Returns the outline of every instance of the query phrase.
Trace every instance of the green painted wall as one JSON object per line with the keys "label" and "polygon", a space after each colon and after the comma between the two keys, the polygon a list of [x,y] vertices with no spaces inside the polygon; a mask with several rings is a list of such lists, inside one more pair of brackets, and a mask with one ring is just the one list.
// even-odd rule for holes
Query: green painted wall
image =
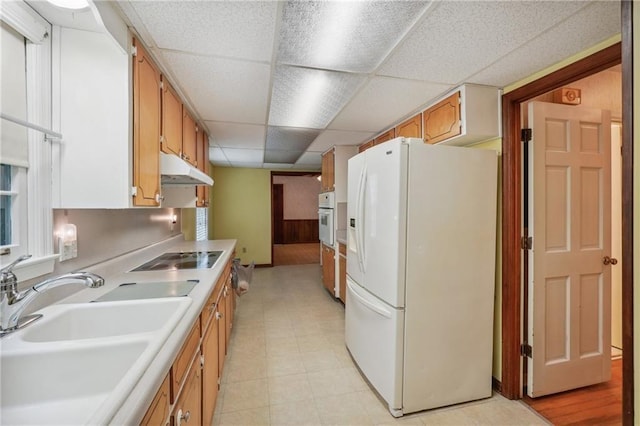
{"label": "green painted wall", "polygon": [[243,265],[253,261],[257,264],[271,264],[271,171],[264,169],[236,168],[220,167],[214,166],[212,172],[214,183],[211,193],[209,212],[209,239],[237,239],[236,256],[242,259]]}

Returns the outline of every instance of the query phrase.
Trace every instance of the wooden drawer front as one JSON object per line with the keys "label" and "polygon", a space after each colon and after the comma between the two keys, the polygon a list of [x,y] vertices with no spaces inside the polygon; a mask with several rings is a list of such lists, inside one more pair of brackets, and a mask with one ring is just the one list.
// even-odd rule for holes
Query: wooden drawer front
{"label": "wooden drawer front", "polygon": [[339,243],[339,253],[342,255],[346,256],[346,245],[341,243]]}
{"label": "wooden drawer front", "polygon": [[175,361],[171,369],[172,382],[171,385],[171,403],[175,402],[177,394],[180,388],[180,386],[183,382],[190,362],[199,345],[200,335],[200,322],[196,320],[196,323],[192,329],[181,351]]}
{"label": "wooden drawer front", "polygon": [[205,329],[206,331],[207,324],[213,313],[215,309],[216,295],[215,289],[209,297],[201,313],[201,326],[204,335]]}
{"label": "wooden drawer front", "polygon": [[226,349],[226,301],[224,297],[223,293],[221,293],[216,305],[217,316],[215,324],[212,324],[212,326],[218,326],[218,350],[219,354],[218,359],[218,369],[220,377],[222,374],[225,359]]}
{"label": "wooden drawer front", "polygon": [[460,92],[455,92],[454,94],[445,99],[424,111],[423,115],[424,119],[424,139],[426,143],[433,144],[440,142],[447,139],[461,134],[460,107]]}
{"label": "wooden drawer front", "polygon": [[199,356],[192,363],[190,371],[183,390],[178,401],[173,410],[173,424],[179,424],[187,426],[192,425],[198,426],[202,426],[202,371]]}
{"label": "wooden drawer front", "polygon": [[169,410],[170,402],[169,404],[170,384],[169,375],[167,375],[159,389],[141,423],[143,426],[150,425],[148,426],[158,425],[158,426],[167,424],[169,416]]}

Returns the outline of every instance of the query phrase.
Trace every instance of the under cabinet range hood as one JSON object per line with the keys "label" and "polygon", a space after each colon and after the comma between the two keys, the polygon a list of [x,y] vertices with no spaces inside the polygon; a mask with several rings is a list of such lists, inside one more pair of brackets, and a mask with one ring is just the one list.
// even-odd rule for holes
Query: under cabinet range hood
{"label": "under cabinet range hood", "polygon": [[204,185],[213,186],[213,179],[198,169],[192,166],[185,161],[179,158],[178,156],[161,152],[160,157],[161,185]]}

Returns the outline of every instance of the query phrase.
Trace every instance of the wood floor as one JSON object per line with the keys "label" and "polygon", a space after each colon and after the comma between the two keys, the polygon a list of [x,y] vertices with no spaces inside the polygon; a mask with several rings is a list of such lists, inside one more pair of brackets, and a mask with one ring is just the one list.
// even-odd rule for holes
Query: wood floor
{"label": "wood floor", "polygon": [[622,359],[612,360],[612,377],[608,382],[558,394],[534,399],[525,397],[524,401],[553,424],[557,426],[562,425],[622,425]]}
{"label": "wood floor", "polygon": [[320,262],[320,243],[283,244],[273,244],[273,265],[276,266],[288,265],[311,264]]}

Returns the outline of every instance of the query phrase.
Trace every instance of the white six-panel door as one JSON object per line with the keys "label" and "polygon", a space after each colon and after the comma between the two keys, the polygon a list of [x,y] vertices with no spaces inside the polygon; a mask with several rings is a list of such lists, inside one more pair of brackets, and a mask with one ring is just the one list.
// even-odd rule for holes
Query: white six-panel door
{"label": "white six-panel door", "polygon": [[533,249],[529,251],[529,320],[528,341],[532,348],[532,357],[528,359],[527,392],[531,398],[606,381],[610,379],[611,294],[611,265],[608,260],[611,255],[611,202],[610,145],[611,129],[609,112],[576,106],[532,102],[529,106],[529,122],[533,132],[533,139],[530,145],[529,235],[533,236]]}

